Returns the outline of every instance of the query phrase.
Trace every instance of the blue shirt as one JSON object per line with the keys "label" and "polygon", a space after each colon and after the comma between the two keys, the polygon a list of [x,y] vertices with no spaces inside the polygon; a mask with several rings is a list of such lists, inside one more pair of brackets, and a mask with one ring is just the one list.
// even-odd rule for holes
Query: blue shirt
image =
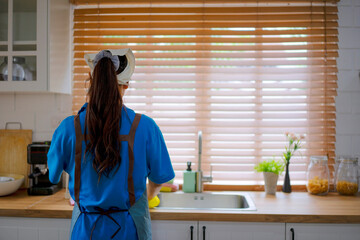
{"label": "blue shirt", "polygon": [[[146,189],[146,181],[147,177],[154,183],[161,184],[173,179],[175,175],[172,166],[162,133],[156,123],[149,116],[143,115],[142,116],[136,131],[134,146],[134,168],[133,175],[135,195],[136,201],[140,198]],[[122,161],[117,172],[112,171],[108,177],[102,175],[99,183],[98,176],[92,165],[93,156],[89,154],[82,158],[80,194],[79,199],[81,207],[86,211],[93,211],[96,206],[106,209],[113,207],[117,207],[121,209],[130,209],[130,203],[127,183],[129,159],[127,142],[122,140],[120,153]],[[74,191],[75,167],[75,144],[76,140],[74,122],[74,116],[70,116],[63,120],[59,127],[55,130],[47,157],[48,157],[49,178],[52,183],[58,183],[63,170],[69,174],[69,189],[71,197],[75,200]],[[129,108],[123,107],[122,110],[120,135],[127,135],[135,116],[135,112]],[[85,117],[87,104],[85,104],[79,112],[82,131],[84,134]],[[84,156],[85,148],[85,141],[82,141],[82,153]]]}

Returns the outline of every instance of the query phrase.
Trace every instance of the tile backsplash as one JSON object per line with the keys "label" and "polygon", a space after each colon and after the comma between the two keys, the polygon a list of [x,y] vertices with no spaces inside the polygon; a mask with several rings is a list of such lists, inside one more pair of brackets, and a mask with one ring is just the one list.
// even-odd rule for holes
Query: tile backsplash
{"label": "tile backsplash", "polygon": [[336,98],[336,109],[337,113],[336,126],[336,155],[360,155],[360,75],[359,77],[360,68],[360,1],[356,0],[341,0],[338,5],[339,13],[339,58],[337,59],[338,71],[338,95]]}
{"label": "tile backsplash", "polygon": [[10,93],[8,94],[0,93],[0,129],[4,128],[6,122],[21,122],[24,129],[33,129],[33,141],[38,141],[51,140],[53,132],[62,120],[69,115],[71,115],[71,109],[72,99],[71,95],[48,93]]}

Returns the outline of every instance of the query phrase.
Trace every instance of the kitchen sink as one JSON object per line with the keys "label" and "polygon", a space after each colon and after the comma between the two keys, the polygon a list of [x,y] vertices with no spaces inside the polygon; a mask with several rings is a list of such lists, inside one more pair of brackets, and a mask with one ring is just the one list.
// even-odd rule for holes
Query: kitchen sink
{"label": "kitchen sink", "polygon": [[255,205],[251,198],[247,193],[221,192],[212,192],[194,193],[174,192],[172,193],[161,193],[158,195],[160,199],[160,203],[157,209],[182,209],[207,210],[211,210],[252,211],[256,210]]}

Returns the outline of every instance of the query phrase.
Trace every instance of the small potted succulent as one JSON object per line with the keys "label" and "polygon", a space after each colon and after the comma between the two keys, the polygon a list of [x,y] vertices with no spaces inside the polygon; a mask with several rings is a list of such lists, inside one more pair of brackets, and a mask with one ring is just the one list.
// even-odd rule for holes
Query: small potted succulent
{"label": "small potted succulent", "polygon": [[275,195],[276,191],[278,178],[280,174],[284,171],[285,166],[283,161],[274,159],[270,160],[266,160],[261,162],[257,164],[254,168],[257,172],[263,172],[265,184],[265,190],[266,194],[268,194]]}

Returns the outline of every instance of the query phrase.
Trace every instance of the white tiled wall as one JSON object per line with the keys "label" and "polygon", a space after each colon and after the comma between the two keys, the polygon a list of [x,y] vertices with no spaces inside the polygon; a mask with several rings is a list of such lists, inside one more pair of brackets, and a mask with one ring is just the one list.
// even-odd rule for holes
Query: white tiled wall
{"label": "white tiled wall", "polygon": [[[40,141],[51,140],[54,130],[65,117],[71,114],[72,99],[71,95],[48,93],[5,93],[0,93],[0,129],[4,128],[6,122],[21,122],[24,129],[33,129],[33,141]],[[10,128],[19,128],[15,125],[11,125]]]}
{"label": "white tiled wall", "polygon": [[[337,114],[336,129],[337,133],[336,154],[360,154],[360,80],[359,76],[360,64],[360,0],[341,0],[339,4],[339,48],[338,69],[339,67],[338,95],[336,99]],[[0,93],[0,129],[4,127],[6,121],[21,121],[24,128],[33,130],[33,141],[50,140],[54,130],[60,121],[66,116],[71,114],[71,103],[72,99],[70,95],[56,94],[49,93],[45,94],[8,94]]]}
{"label": "white tiled wall", "polygon": [[339,50],[338,67],[339,71],[338,78],[338,95],[336,99],[337,116],[336,123],[336,154],[340,154],[360,155],[360,75],[359,77],[360,69],[360,0],[341,0],[339,4]]}

